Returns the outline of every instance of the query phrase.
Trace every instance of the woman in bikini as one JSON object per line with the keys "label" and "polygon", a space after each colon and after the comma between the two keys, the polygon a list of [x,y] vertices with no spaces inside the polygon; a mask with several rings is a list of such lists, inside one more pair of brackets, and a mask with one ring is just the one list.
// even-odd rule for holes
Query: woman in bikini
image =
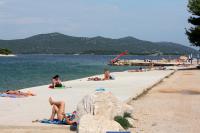
{"label": "woman in bikini", "polygon": [[107,80],[114,79],[110,74],[110,73],[108,69],[104,69],[104,78],[102,79],[98,77],[96,77],[88,78],[88,81],[92,80],[95,81]]}
{"label": "woman in bikini", "polygon": [[34,96],[37,95],[29,91],[25,92],[14,90],[8,90],[4,93],[8,94],[20,96]]}
{"label": "woman in bikini", "polygon": [[52,122],[57,114],[57,119],[66,123],[66,124],[73,125],[71,124],[76,124],[76,121],[75,120],[71,120],[70,117],[65,115],[65,102],[63,101],[56,101],[52,100],[51,96],[49,99],[49,102],[52,107],[52,112],[50,118],[50,119]]}

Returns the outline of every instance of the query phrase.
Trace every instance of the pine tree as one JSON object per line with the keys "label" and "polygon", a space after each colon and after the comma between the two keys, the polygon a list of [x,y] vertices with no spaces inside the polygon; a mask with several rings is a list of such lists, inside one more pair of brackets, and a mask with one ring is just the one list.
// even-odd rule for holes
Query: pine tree
{"label": "pine tree", "polygon": [[187,32],[186,33],[190,42],[193,44],[191,45],[198,46],[200,47],[200,0],[189,0],[188,7],[188,9],[191,14],[191,15],[188,20],[189,23],[192,24],[192,28],[191,26],[190,29],[185,31]]}

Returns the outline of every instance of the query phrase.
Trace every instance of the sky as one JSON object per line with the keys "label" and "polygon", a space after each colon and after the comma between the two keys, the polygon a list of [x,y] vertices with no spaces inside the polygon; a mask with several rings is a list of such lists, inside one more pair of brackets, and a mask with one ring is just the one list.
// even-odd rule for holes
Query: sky
{"label": "sky", "polygon": [[100,36],[114,38],[119,38],[127,36],[131,36],[142,40],[146,40],[155,42],[162,41],[174,42],[189,46],[190,45],[185,34],[185,28],[189,26],[187,20],[190,15],[187,10],[187,6],[188,0],[0,0],[0,39],[19,39],[28,37],[34,35],[44,33],[59,32],[68,35],[86,37]]}

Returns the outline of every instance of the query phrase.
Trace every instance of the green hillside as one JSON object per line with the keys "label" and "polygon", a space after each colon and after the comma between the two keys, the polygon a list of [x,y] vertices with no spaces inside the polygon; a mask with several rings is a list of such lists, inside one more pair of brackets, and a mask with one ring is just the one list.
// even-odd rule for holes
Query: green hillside
{"label": "green hillside", "polygon": [[140,40],[132,37],[127,37],[116,39],[107,38],[101,37],[100,36],[91,38],[85,37],[78,37],[68,36],[63,34],[57,33],[50,33],[48,34],[41,34],[30,37],[24,39],[10,40],[0,40],[0,48],[5,48],[10,50],[15,54],[117,54],[121,52],[121,51],[128,50],[130,55],[131,54],[156,54],[154,53],[163,54],[182,54],[197,53],[197,51],[189,47],[184,46],[179,44],[168,42],[153,42]]}

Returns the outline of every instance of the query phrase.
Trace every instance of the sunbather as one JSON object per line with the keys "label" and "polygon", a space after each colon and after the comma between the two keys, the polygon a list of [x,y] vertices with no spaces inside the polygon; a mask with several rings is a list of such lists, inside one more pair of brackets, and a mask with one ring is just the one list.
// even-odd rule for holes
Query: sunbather
{"label": "sunbather", "polygon": [[141,67],[138,69],[128,70],[128,72],[144,72],[146,70]]}
{"label": "sunbather", "polygon": [[104,76],[103,80],[109,80],[114,79],[110,74],[110,73],[108,69],[104,69]]}
{"label": "sunbather", "polygon": [[73,124],[77,122],[75,120],[71,120],[70,117],[65,115],[65,102],[63,101],[56,101],[52,100],[51,96],[49,99],[50,106],[51,104],[52,106],[52,113],[50,117],[50,119],[52,122],[57,114],[57,119],[61,121],[66,122],[66,124],[72,125]]}
{"label": "sunbather", "polygon": [[89,80],[87,81],[93,80],[94,81],[98,81],[103,80],[101,78],[97,77],[92,77],[87,79]]}
{"label": "sunbather", "polygon": [[59,77],[59,75],[55,75],[52,79],[52,84],[51,88],[60,87],[62,87],[62,85],[61,81]]}
{"label": "sunbather", "polygon": [[114,79],[110,74],[109,70],[105,69],[104,72],[104,78],[102,78],[102,79],[98,77],[94,77],[88,78],[89,82],[91,80],[95,81],[106,80]]}
{"label": "sunbather", "polygon": [[37,94],[35,94],[30,91],[25,92],[14,90],[8,90],[4,93],[18,96],[34,96]]}

